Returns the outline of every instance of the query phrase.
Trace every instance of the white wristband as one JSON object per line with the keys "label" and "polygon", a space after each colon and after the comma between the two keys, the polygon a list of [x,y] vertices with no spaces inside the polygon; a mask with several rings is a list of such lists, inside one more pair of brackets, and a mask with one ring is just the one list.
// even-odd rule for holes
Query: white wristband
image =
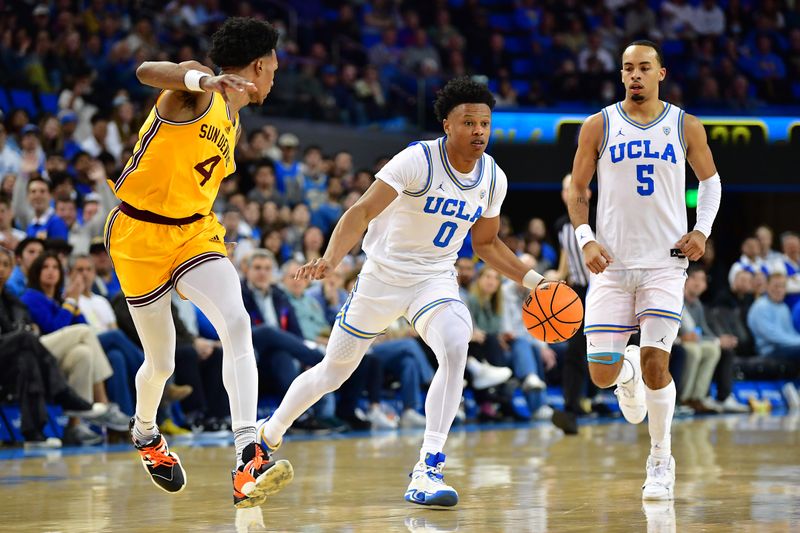
{"label": "white wristband", "polygon": [[545,278],[537,272],[531,268],[525,275],[522,280],[522,285],[529,289],[533,289]]}
{"label": "white wristband", "polygon": [[588,243],[596,240],[595,236],[591,228],[588,224],[582,224],[575,229],[575,235],[578,242],[579,248],[582,249]]}
{"label": "white wristband", "polygon": [[205,92],[205,90],[200,87],[200,80],[204,77],[211,77],[208,73],[193,69],[186,72],[184,76],[184,83],[186,87],[189,91],[196,92]]}

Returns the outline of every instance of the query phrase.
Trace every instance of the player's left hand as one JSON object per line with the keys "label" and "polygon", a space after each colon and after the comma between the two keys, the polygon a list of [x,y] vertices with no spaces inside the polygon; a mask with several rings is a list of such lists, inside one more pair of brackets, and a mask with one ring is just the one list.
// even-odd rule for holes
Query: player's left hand
{"label": "player's left hand", "polygon": [[675,245],[690,261],[697,261],[703,256],[705,252],[706,236],[698,230],[693,230],[682,237]]}
{"label": "player's left hand", "polygon": [[334,270],[330,262],[323,258],[318,258],[307,263],[300,268],[295,275],[295,280],[304,279],[319,280],[325,278],[328,274]]}

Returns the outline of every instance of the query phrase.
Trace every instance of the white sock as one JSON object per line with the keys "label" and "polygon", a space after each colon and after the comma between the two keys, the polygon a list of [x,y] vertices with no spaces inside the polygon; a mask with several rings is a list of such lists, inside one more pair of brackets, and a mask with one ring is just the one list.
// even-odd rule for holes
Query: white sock
{"label": "white sock", "polygon": [[264,425],[262,431],[263,436],[271,447],[275,447],[279,445],[285,433],[291,424],[284,423],[274,415],[269,418],[269,419]]}
{"label": "white sock", "polygon": [[430,453],[435,455],[443,450],[447,438],[447,434],[430,431],[426,431],[424,434],[423,444],[420,451],[420,460],[424,461],[427,454]]}
{"label": "white sock", "polygon": [[141,420],[138,415],[135,418],[133,430],[133,437],[137,444],[141,445],[149,442],[158,434],[158,430],[153,420],[147,421]]}
{"label": "white sock", "polygon": [[671,457],[671,424],[673,417],[676,399],[676,389],[673,380],[663,389],[653,390],[645,386],[645,399],[648,411],[648,426],[651,439],[651,449],[650,453],[654,458],[665,459]]}
{"label": "white sock", "polygon": [[245,447],[256,440],[256,433],[255,426],[249,425],[236,428],[234,431],[234,441],[236,452],[237,468],[243,464],[242,453]]}
{"label": "white sock", "polygon": [[615,385],[623,384],[629,382],[634,376],[634,372],[633,363],[626,358],[623,357],[623,362],[619,373],[615,381]]}

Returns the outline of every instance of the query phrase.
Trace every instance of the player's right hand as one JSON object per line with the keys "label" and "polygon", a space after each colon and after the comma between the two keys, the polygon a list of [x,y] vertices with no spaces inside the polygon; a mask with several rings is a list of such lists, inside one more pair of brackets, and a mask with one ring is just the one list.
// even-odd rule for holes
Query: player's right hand
{"label": "player's right hand", "polygon": [[227,92],[230,91],[254,93],[258,91],[255,84],[238,75],[232,74],[224,74],[216,76],[207,76],[200,79],[200,87],[206,91],[215,91],[227,98]]}
{"label": "player's right hand", "polygon": [[335,269],[330,262],[323,258],[318,258],[307,263],[300,268],[295,275],[295,280],[304,279],[319,280],[324,278]]}
{"label": "player's right hand", "polygon": [[597,274],[601,273],[614,261],[606,249],[596,241],[592,241],[583,246],[584,261],[587,267],[592,273]]}

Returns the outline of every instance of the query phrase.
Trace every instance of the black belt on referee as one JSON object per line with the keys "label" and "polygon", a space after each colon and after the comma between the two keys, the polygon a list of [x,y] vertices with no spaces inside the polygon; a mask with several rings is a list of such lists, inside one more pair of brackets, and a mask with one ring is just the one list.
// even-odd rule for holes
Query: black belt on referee
{"label": "black belt on referee", "polygon": [[119,208],[121,212],[134,219],[146,222],[165,225],[185,225],[203,219],[204,215],[197,213],[188,217],[180,218],[172,218],[164,216],[148,211],[138,209],[125,202],[121,202]]}

